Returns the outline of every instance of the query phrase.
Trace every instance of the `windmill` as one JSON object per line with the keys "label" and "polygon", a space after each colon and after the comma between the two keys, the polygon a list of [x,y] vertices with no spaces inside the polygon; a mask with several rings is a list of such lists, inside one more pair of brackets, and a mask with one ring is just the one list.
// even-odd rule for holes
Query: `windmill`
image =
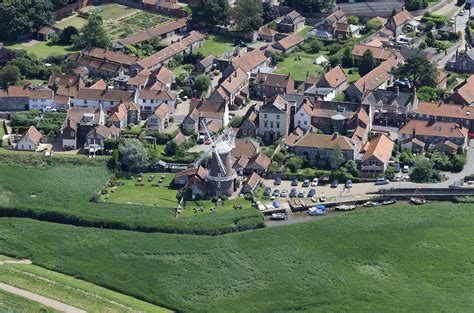
{"label": "windmill", "polygon": [[231,152],[234,147],[235,149],[235,136],[231,127],[226,128],[217,136],[213,136],[207,127],[206,119],[202,119],[201,124],[206,133],[211,145],[209,149],[201,154],[194,164],[195,168],[198,168],[205,159],[211,154],[211,159],[207,168],[205,176],[208,196],[232,196],[234,189],[234,184],[237,177],[235,170],[232,167],[232,161]]}

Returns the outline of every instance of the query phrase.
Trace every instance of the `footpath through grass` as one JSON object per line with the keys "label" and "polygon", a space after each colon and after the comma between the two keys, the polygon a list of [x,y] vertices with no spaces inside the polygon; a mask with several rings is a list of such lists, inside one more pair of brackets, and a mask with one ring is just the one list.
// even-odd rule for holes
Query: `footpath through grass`
{"label": "footpath through grass", "polygon": [[104,288],[69,276],[48,270],[38,266],[27,264],[4,264],[0,266],[0,282],[47,297],[90,312],[131,312],[135,311],[152,312],[167,312],[168,310]]}
{"label": "footpath through grass", "polygon": [[16,295],[2,290],[0,290],[0,312],[5,313],[53,313],[60,312],[30,300]]}
{"label": "footpath through grass", "polygon": [[0,218],[0,253],[29,258],[39,265],[71,275],[168,308],[190,312],[281,312],[294,311],[345,312],[431,312],[435,311],[464,312],[472,311],[474,236],[474,212],[471,205],[440,203],[421,206],[401,205],[350,212],[314,222],[213,237],[164,234],[154,234],[85,228],[14,218]]}

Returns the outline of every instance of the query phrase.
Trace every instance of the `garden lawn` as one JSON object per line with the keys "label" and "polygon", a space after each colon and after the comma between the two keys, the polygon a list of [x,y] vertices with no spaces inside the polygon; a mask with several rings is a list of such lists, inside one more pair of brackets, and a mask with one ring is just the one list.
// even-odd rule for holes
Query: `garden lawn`
{"label": "garden lawn", "polygon": [[[358,68],[356,67],[352,68],[344,68],[344,71],[348,79],[347,82],[349,85],[355,82],[361,78],[360,74],[358,72]],[[353,74],[349,73],[352,69],[352,73]]]}
{"label": "garden lawn", "polygon": [[314,28],[310,26],[306,26],[298,32],[303,38],[306,38],[307,34]]}
{"label": "garden lawn", "polygon": [[4,122],[5,121],[0,121],[0,140],[3,140],[3,136],[5,135]]}
{"label": "garden lawn", "polygon": [[86,23],[87,21],[86,19],[81,17],[77,15],[73,15],[75,16],[68,17],[61,20],[55,23],[54,26],[55,27],[59,29],[64,29],[67,27],[72,26],[78,29],[82,28]]}
{"label": "garden lawn", "polygon": [[57,56],[66,55],[75,52],[80,51],[70,46],[54,45],[49,42],[39,42],[30,46],[22,43],[11,45],[5,45],[11,49],[19,49],[24,50],[29,53],[34,54],[39,58],[42,59],[52,56]]}
{"label": "garden lawn", "polygon": [[[117,186],[116,192],[112,192],[112,188],[108,188],[109,193],[104,197],[104,201],[115,203],[127,203],[174,208],[176,208],[178,201],[176,197],[178,190],[171,186],[174,175],[172,174],[149,173],[145,173],[140,181],[138,176],[116,180],[125,184],[122,186]],[[158,183],[158,181],[162,175],[165,177],[162,183]],[[155,175],[152,181],[148,183],[148,179],[151,175]],[[140,186],[141,183],[145,186]]]}
{"label": "garden lawn", "polygon": [[[240,197],[235,199],[225,200],[223,206],[217,206],[214,202],[209,200],[191,201],[186,201],[184,204],[184,209],[179,216],[191,216],[207,214],[212,214],[210,215],[218,214],[226,212],[230,212],[244,210],[250,210],[255,211],[250,201]],[[197,208],[201,206],[204,210],[204,212],[198,212],[194,211],[194,208]],[[243,208],[234,208],[234,205],[239,205]],[[210,209],[215,208],[215,213]]]}
{"label": "garden lawn", "polygon": [[80,11],[83,12],[88,12],[92,14],[96,14],[100,16],[104,21],[113,20],[118,20],[125,17],[133,14],[140,11],[140,10],[133,8],[117,4],[104,4],[97,6],[88,6]]}
{"label": "garden lawn", "polygon": [[233,48],[234,46],[233,40],[229,37],[217,35],[210,35],[205,41],[203,47],[195,50],[201,52],[205,56],[213,55],[216,57],[220,56],[223,53]]}
{"label": "garden lawn", "polygon": [[48,270],[38,266],[29,264],[5,264],[0,266],[0,281],[18,288],[32,292],[73,306],[91,312],[129,312],[138,310],[148,312],[167,312],[167,310],[136,299],[66,275]]}
{"label": "garden lawn", "polygon": [[38,265],[89,281],[170,309],[189,312],[286,312],[290,311],[323,312],[472,312],[474,236],[474,211],[471,204],[428,203],[423,206],[403,205],[375,208],[339,214],[317,221],[220,236],[196,236],[165,234],[155,234],[87,228],[15,218],[0,218],[0,252],[19,257],[29,257]]}
{"label": "garden lawn", "polygon": [[0,290],[0,312],[9,313],[51,313],[60,312],[55,310],[33,301],[19,296],[2,290]]}
{"label": "garden lawn", "polygon": [[[322,71],[322,66],[314,64],[315,60],[321,54],[311,54],[301,51],[291,54],[281,62],[277,63],[277,68],[274,72],[278,74],[286,74],[290,73],[293,78],[298,81],[305,81],[307,77],[307,74],[312,75],[316,75]],[[301,60],[297,60],[297,57],[301,57]]]}

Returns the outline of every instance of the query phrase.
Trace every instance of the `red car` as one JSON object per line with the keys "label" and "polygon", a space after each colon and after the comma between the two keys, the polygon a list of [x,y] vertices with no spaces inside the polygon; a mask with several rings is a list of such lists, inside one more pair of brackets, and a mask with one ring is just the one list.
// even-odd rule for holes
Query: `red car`
{"label": "red car", "polygon": [[211,144],[212,140],[209,138],[207,138],[204,143],[206,144],[204,145],[208,145]]}

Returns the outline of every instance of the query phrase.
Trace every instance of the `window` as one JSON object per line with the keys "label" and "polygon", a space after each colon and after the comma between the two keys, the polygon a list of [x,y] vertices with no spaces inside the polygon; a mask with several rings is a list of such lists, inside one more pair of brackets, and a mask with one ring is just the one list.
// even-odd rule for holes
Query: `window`
{"label": "window", "polygon": [[278,121],[280,119],[280,115],[277,115],[276,118]]}
{"label": "window", "polygon": [[268,127],[268,123],[266,120],[264,123],[264,127],[267,128]]}
{"label": "window", "polygon": [[270,128],[273,128],[274,126],[273,121],[271,121],[270,124]]}
{"label": "window", "polygon": [[264,114],[264,118],[267,118],[267,114]]}
{"label": "window", "polygon": [[303,111],[302,113],[301,111],[300,116],[303,117],[304,115]]}
{"label": "window", "polygon": [[83,104],[87,104],[87,100],[82,101],[85,103]]}
{"label": "window", "polygon": [[110,105],[113,105],[114,104],[113,101],[110,101]]}
{"label": "window", "polygon": [[276,127],[279,128],[280,128],[280,123],[278,122],[276,122]]}
{"label": "window", "polygon": [[304,124],[305,125],[307,125],[307,121],[305,119]]}

